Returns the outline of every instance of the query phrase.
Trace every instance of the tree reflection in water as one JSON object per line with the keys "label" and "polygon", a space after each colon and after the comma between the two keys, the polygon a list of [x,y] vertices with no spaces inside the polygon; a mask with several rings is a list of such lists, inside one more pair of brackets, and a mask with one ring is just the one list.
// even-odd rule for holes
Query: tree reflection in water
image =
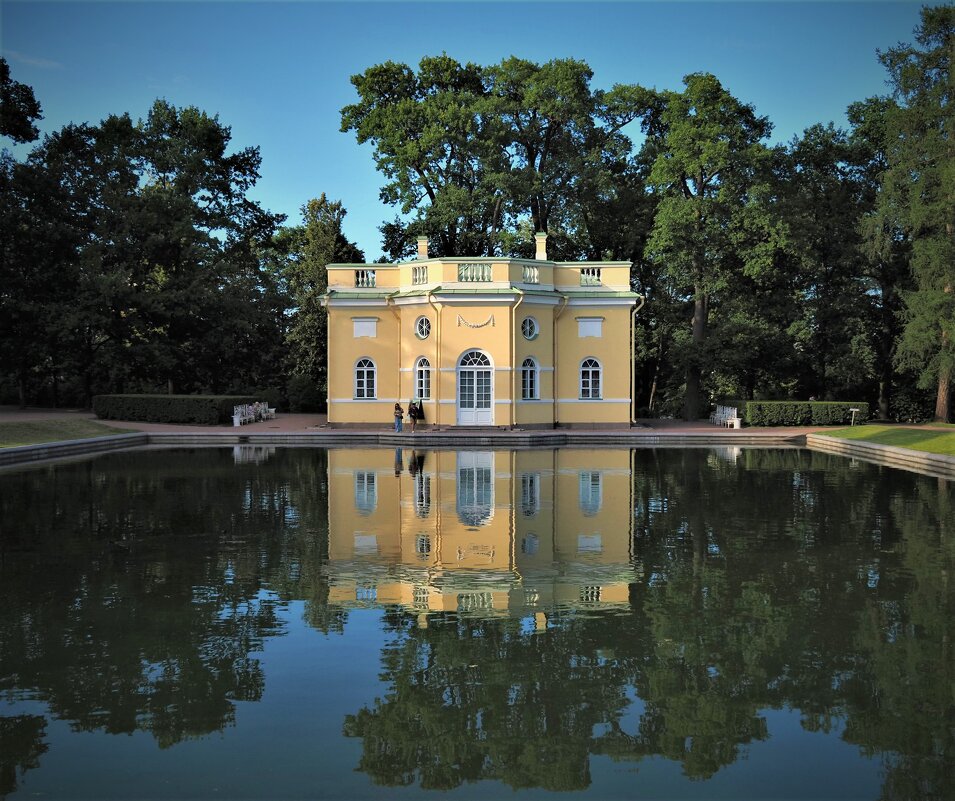
{"label": "tree reflection in water", "polygon": [[[591,754],[628,762],[659,755],[680,762],[687,777],[704,780],[741,757],[750,743],[769,737],[765,709],[798,708],[807,731],[836,732],[867,755],[882,754],[885,766],[884,798],[955,798],[955,667],[951,645],[955,623],[953,487],[942,482],[797,451],[744,452],[725,462],[699,451],[639,453],[633,479],[635,569],[626,611],[557,615],[543,632],[530,632],[516,620],[481,621],[445,612],[429,617],[425,628],[397,611],[387,617],[391,640],[383,651],[382,669],[391,691],[344,721],[344,734],[364,738],[360,768],[380,784],[450,789],[463,783],[492,778],[516,788],[583,789],[589,785]],[[623,723],[635,695],[643,707],[635,726]]]}
{"label": "tree reflection in water", "polygon": [[[348,637],[350,608],[371,605],[384,609],[380,671],[388,691],[344,719],[344,735],[361,739],[360,769],[377,783],[449,790],[468,781],[495,780],[516,788],[582,790],[591,787],[596,756],[634,765],[651,756],[677,761],[687,776],[705,781],[773,735],[766,710],[798,709],[805,730],[839,738],[884,761],[884,799],[955,798],[955,587],[955,490],[946,482],[800,451],[635,451],[632,471],[606,468],[621,454],[528,452],[506,455],[463,498],[459,515],[454,454],[406,454],[414,469],[395,478],[392,452],[280,450],[256,460],[234,459],[230,450],[201,450],[112,454],[93,460],[0,473],[0,699],[33,699],[77,731],[149,732],[161,749],[235,725],[235,702],[260,700],[268,678],[256,654],[291,626],[288,602],[304,600],[304,624]],[[9,794],[55,747],[44,716],[17,712],[0,718],[0,795]],[[458,461],[464,470],[489,469],[477,456]],[[473,525],[486,497],[496,506]],[[348,486],[328,496],[338,477]]]}

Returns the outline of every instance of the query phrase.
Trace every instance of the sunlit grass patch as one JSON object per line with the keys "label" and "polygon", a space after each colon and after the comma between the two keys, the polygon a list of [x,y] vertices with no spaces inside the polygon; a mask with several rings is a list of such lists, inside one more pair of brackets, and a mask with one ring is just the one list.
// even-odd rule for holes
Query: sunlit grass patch
{"label": "sunlit grass patch", "polygon": [[955,456],[955,426],[942,425],[919,429],[915,428],[880,425],[861,425],[834,431],[819,432],[827,436],[864,441],[938,454]]}
{"label": "sunlit grass patch", "polygon": [[53,420],[6,422],[0,423],[0,447],[12,447],[120,434],[131,433],[131,429],[117,429],[92,420],[81,419],[79,420]]}

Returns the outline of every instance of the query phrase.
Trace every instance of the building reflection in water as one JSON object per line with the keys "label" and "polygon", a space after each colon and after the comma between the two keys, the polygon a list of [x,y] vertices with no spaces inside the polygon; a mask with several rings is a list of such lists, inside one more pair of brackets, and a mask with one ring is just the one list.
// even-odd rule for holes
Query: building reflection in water
{"label": "building reflection in water", "polygon": [[423,625],[429,612],[456,612],[466,615],[494,616],[535,614],[537,626],[546,625],[546,613],[552,610],[622,607],[628,603],[629,587],[642,572],[634,557],[630,451],[472,451],[415,451],[400,448],[394,455],[389,451],[334,450],[329,452],[329,605],[343,607],[390,605],[418,613]]}

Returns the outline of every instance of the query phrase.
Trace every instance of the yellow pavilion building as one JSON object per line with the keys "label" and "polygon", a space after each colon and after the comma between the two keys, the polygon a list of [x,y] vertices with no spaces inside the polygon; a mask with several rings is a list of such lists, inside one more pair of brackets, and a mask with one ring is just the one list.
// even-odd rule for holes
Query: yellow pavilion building
{"label": "yellow pavilion building", "polygon": [[630,262],[558,262],[547,260],[546,234],[538,234],[536,259],[482,258],[429,258],[427,239],[419,238],[417,259],[401,264],[328,264],[328,291],[324,300],[328,313],[328,423],[337,427],[391,424],[396,401],[406,409],[411,398],[421,402],[425,426],[488,426],[518,428],[584,427],[629,427],[636,417],[633,407],[633,320],[644,299],[630,290]]}

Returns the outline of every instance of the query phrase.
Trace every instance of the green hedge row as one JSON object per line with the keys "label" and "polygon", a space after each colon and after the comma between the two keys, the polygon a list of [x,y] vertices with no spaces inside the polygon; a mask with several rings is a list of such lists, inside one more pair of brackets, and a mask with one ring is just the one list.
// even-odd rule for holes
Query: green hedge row
{"label": "green hedge row", "polygon": [[818,425],[842,425],[851,423],[851,409],[855,408],[859,410],[855,417],[855,423],[865,422],[869,415],[869,405],[865,402],[791,401],[725,401],[724,404],[737,407],[739,415],[748,426],[795,426]]}
{"label": "green hedge row", "polygon": [[101,419],[127,420],[162,423],[179,423],[203,425],[216,425],[222,423],[232,423],[233,406],[263,401],[263,397],[254,397],[250,395],[220,395],[216,396],[152,394],[121,394],[117,395],[98,395],[93,397],[93,412]]}

